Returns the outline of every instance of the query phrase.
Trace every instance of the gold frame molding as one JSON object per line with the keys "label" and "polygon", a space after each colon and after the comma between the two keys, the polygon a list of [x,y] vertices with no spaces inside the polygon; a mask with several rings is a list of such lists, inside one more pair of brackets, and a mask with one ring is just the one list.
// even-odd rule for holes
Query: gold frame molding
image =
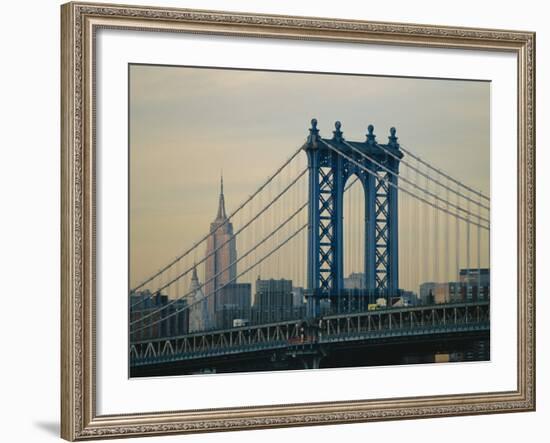
{"label": "gold frame molding", "polygon": [[[531,32],[465,28],[287,16],[83,3],[61,5],[61,76],[62,83],[61,112],[62,167],[61,182],[61,260],[62,264],[61,287],[61,436],[70,441],[114,437],[204,432],[449,416],[535,410],[535,34]],[[99,28],[177,32],[342,42],[370,43],[511,52],[517,55],[518,67],[518,377],[516,391],[375,400],[329,402],[168,412],[164,411],[141,414],[97,415],[95,404],[95,267],[94,74],[94,35]]]}

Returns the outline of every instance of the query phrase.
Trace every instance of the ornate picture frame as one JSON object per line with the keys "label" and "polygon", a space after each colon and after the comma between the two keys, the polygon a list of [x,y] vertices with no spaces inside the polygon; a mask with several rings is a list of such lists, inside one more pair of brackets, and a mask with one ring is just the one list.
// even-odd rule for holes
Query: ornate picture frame
{"label": "ornate picture frame", "polygon": [[[375,421],[386,420],[528,411],[535,410],[535,34],[531,32],[447,27],[443,26],[370,22],[334,19],[264,15],[72,2],[61,7],[62,35],[61,48],[62,102],[61,251],[62,274],[61,331],[61,436],[70,441],[112,437],[156,435]],[[518,161],[517,176],[518,209],[517,216],[517,339],[517,390],[429,396],[306,403],[139,413],[131,411],[116,415],[97,415],[96,355],[96,253],[98,240],[96,236],[96,188],[98,177],[96,167],[95,89],[97,80],[95,68],[96,32],[100,29],[188,33],[194,34],[347,43],[451,49],[467,49],[512,53],[517,57],[517,157]]]}

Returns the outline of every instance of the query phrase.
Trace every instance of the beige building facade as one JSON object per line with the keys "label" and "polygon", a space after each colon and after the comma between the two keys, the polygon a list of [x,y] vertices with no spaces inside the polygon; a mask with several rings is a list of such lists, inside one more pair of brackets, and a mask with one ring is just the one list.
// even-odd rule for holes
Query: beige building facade
{"label": "beige building facade", "polygon": [[215,313],[222,305],[221,297],[222,293],[221,289],[226,285],[236,282],[237,270],[236,261],[237,257],[236,244],[232,223],[228,219],[225,208],[225,203],[222,176],[221,181],[217,216],[210,226],[210,235],[207,241],[205,268],[205,288],[204,293],[208,301],[208,311],[210,319],[216,319]]}

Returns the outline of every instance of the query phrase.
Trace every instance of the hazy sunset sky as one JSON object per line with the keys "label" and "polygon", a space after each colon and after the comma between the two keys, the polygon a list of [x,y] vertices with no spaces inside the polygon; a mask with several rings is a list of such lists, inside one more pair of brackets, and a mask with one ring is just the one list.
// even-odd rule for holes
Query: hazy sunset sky
{"label": "hazy sunset sky", "polygon": [[489,82],[274,72],[131,65],[130,73],[130,285],[135,284],[151,274],[207,232],[217,210],[220,174],[223,169],[226,205],[229,212],[248,196],[293,152],[305,142],[312,117],[318,118],[321,136],[331,137],[335,120],[340,120],[347,140],[364,141],[368,124],[374,124],[378,142],[387,143],[390,126],[396,126],[400,144],[470,185],[489,195],[490,135],[490,86]]}

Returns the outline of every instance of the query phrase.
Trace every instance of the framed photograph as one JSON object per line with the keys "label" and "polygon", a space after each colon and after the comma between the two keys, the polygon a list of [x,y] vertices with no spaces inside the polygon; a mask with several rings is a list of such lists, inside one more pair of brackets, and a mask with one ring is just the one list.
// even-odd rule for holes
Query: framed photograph
{"label": "framed photograph", "polygon": [[535,410],[535,34],[528,32],[97,4],[69,3],[62,6],[62,437],[69,440],[343,423]]}

